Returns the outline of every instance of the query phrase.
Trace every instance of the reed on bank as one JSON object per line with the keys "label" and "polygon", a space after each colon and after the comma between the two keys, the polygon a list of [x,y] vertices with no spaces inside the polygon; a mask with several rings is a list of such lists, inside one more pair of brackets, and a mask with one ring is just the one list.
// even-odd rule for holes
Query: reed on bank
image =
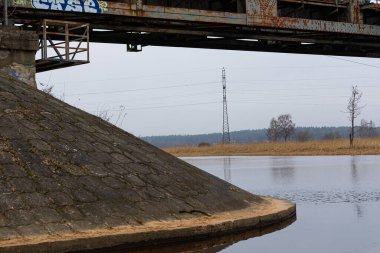
{"label": "reed on bank", "polygon": [[185,157],[198,156],[306,156],[329,155],[380,155],[380,138],[372,138],[370,139],[355,139],[354,147],[350,149],[349,140],[344,139],[332,140],[316,140],[304,142],[266,142],[252,143],[230,144],[217,144],[209,146],[204,146],[200,147],[196,146],[184,146],[167,148],[163,149],[175,156]]}

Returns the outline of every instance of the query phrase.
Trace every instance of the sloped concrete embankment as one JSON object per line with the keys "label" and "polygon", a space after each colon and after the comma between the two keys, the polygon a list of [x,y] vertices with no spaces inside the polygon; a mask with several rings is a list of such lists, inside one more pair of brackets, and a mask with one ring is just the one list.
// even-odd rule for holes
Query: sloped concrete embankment
{"label": "sloped concrete embankment", "polygon": [[252,228],[259,228],[287,219],[295,214],[295,205],[287,201],[271,199],[253,195],[192,166],[144,142],[130,134],[110,124],[11,78],[0,76],[0,252],[60,252],[109,247],[124,243],[139,243],[154,240],[165,240],[198,236],[208,236]]}

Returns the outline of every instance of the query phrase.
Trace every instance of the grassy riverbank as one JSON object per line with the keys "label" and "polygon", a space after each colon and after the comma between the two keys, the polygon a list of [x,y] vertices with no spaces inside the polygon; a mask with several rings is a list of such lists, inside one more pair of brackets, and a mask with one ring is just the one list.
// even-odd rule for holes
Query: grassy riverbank
{"label": "grassy riverbank", "polygon": [[188,146],[167,148],[164,150],[176,156],[258,156],[305,156],[328,155],[380,155],[380,138],[375,139],[359,139],[355,140],[355,146],[352,148],[349,147],[349,141],[345,139],[339,140],[312,141],[302,142],[264,142],[258,143],[236,144],[223,145],[219,144],[204,147]]}

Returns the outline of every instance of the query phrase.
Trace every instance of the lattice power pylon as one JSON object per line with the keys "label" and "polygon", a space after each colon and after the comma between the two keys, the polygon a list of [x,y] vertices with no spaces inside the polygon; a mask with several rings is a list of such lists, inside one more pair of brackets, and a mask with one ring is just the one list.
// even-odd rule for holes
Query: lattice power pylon
{"label": "lattice power pylon", "polygon": [[223,94],[223,130],[222,143],[225,144],[229,144],[231,140],[230,139],[229,125],[228,116],[227,100],[227,96],[226,85],[227,85],[226,78],[226,72],[224,67],[222,70],[222,76]]}

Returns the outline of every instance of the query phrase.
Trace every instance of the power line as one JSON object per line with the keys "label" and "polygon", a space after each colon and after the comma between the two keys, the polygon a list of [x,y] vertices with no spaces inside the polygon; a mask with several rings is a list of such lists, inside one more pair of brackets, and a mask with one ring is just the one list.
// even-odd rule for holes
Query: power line
{"label": "power line", "polygon": [[332,56],[327,56],[327,57],[339,60],[348,62],[357,64],[369,67],[377,68],[380,69],[380,66],[378,66],[374,65],[361,62],[356,61],[343,58]]}
{"label": "power line", "polygon": [[[215,71],[219,69],[209,68],[211,69],[202,69],[190,71],[169,72],[165,73],[146,75],[137,76],[123,77],[114,78],[96,79],[74,80],[70,81],[70,83],[85,83],[102,82],[111,81],[141,79],[157,77],[162,76],[171,76],[179,74],[188,74],[200,72],[201,72]],[[231,68],[229,69],[240,70],[247,70],[251,71],[253,69],[269,69],[273,68],[278,69],[298,69],[302,68],[303,69],[326,68],[344,68],[348,66],[325,65],[313,66],[306,66],[302,65],[304,66],[254,66],[250,68],[243,67],[241,68]],[[55,84],[63,84],[67,82],[65,82],[59,82]],[[343,60],[345,59],[335,58],[338,59]],[[367,66],[369,66],[365,64],[361,65]]]}
{"label": "power line", "polygon": [[127,89],[114,91],[106,92],[96,92],[78,93],[74,93],[66,95],[67,96],[76,96],[89,95],[108,94],[113,94],[129,92],[143,91],[154,90],[166,89],[170,88],[185,87],[198,86],[202,85],[206,85],[215,84],[219,82],[204,82],[202,83],[184,84],[180,85],[176,85],[162,86],[149,88],[131,89]]}
{"label": "power line", "polygon": [[254,69],[306,69],[325,68],[347,68],[347,65],[325,65],[307,66],[304,65],[300,66],[280,66],[273,65],[269,66],[254,66],[250,67],[234,68],[228,68],[231,70],[247,70],[251,71]]}
{"label": "power line", "polygon": [[[138,110],[153,109],[170,108],[182,107],[189,106],[205,105],[212,104],[216,104],[221,103],[218,101],[213,101],[213,102],[195,103],[186,104],[168,105],[160,106],[144,107],[126,108],[124,109],[128,111]],[[110,109],[106,111],[110,111],[115,112],[121,111],[121,109]],[[97,111],[89,111],[92,113],[97,113]]]}
{"label": "power line", "polygon": [[305,81],[320,81],[339,80],[343,80],[350,79],[348,80],[357,79],[376,79],[380,78],[380,76],[356,76],[358,77],[352,76],[342,76],[340,77],[318,78],[302,78],[294,79],[296,78],[286,79],[258,79],[238,80],[234,80],[234,83],[236,83],[251,84],[248,82],[286,82]]}
{"label": "power line", "polygon": [[[251,84],[251,82],[285,82],[308,81],[313,81],[334,80],[357,79],[375,79],[380,78],[380,76],[361,76],[357,77],[347,77],[325,78],[312,78],[290,79],[262,79],[240,80],[235,80],[234,83],[249,84]],[[106,92],[96,92],[76,93],[68,94],[65,96],[74,96],[87,95],[108,94],[112,94],[128,92],[144,91],[153,90],[182,87],[196,86],[203,85],[216,84],[219,82],[203,82],[201,83],[184,84],[178,85],[174,85],[155,87],[150,88],[130,89],[121,90]],[[326,87],[330,85],[325,85]]]}
{"label": "power line", "polygon": [[[204,82],[200,83],[185,84],[177,85],[172,85],[155,87],[147,88],[133,89],[129,89],[113,91],[105,92],[106,91],[100,92],[94,92],[78,93],[66,94],[65,97],[76,96],[98,95],[101,94],[114,94],[130,92],[143,91],[156,90],[172,88],[186,87],[206,85],[216,84],[219,82]],[[311,79],[313,78],[297,79],[261,79],[241,80],[237,80],[233,83],[250,84],[253,82],[285,82],[308,81],[334,80],[357,79],[365,79],[380,78],[380,76],[362,76],[360,77],[353,77],[321,78],[317,78]],[[375,86],[365,86],[368,87],[377,87]],[[324,85],[327,87],[330,85]]]}
{"label": "power line", "polygon": [[[86,83],[101,82],[112,81],[125,80],[140,79],[156,77],[163,76],[172,76],[178,74],[194,73],[199,72],[213,71],[218,69],[202,69],[198,70],[189,71],[173,72],[165,73],[146,75],[137,76],[123,77],[116,78],[96,79],[76,80],[70,81],[70,83]],[[61,82],[58,84],[64,83],[66,82]]]}
{"label": "power line", "polygon": [[[300,105],[321,106],[340,106],[343,104],[333,103],[293,103],[293,99],[289,101],[289,102],[285,100],[279,100],[275,102],[268,102],[256,100],[247,100],[229,101],[229,103],[255,104],[260,103],[260,104],[273,105]],[[138,107],[130,108],[126,107],[125,110],[128,111],[140,110],[153,109],[172,108],[183,107],[192,106],[205,105],[214,104],[218,104],[221,102],[219,101],[213,101],[211,102],[201,102],[197,103],[179,104],[170,105],[156,106]],[[122,111],[119,109],[110,109],[106,111],[110,111],[115,112]],[[380,104],[371,104],[368,106],[380,106]],[[92,109],[91,113],[96,113],[99,111],[93,111]]]}
{"label": "power line", "polygon": [[[211,69],[204,69],[189,71],[173,72],[148,75],[136,76],[126,77],[114,78],[98,79],[76,80],[70,81],[70,83],[84,83],[103,82],[110,81],[125,80],[140,79],[156,77],[160,76],[164,76],[180,74],[213,71],[217,69],[209,68]],[[343,68],[348,66],[323,65],[319,66],[254,66],[250,68],[230,68],[237,70],[246,70],[271,68],[280,69],[298,69],[303,68],[301,69],[316,68]],[[368,67],[380,68],[379,66],[369,64],[346,59],[332,56],[326,56],[328,57],[339,60],[357,64],[362,65]],[[59,84],[65,83],[67,82],[59,82]],[[314,80],[313,78],[308,80]],[[320,78],[315,80],[321,80]],[[373,78],[378,78],[377,76]]]}
{"label": "power line", "polygon": [[[135,101],[139,101],[149,100],[149,101],[153,100],[157,100],[175,98],[181,98],[196,97],[206,95],[216,95],[221,94],[218,92],[200,92],[202,93],[197,93],[183,94],[177,95],[161,96],[143,97],[144,98],[137,97],[130,99],[129,98],[127,99],[114,101],[109,101],[101,102],[104,104],[114,104],[128,102]],[[97,104],[99,104],[99,100],[98,102],[87,103],[83,103],[86,105]]]}

